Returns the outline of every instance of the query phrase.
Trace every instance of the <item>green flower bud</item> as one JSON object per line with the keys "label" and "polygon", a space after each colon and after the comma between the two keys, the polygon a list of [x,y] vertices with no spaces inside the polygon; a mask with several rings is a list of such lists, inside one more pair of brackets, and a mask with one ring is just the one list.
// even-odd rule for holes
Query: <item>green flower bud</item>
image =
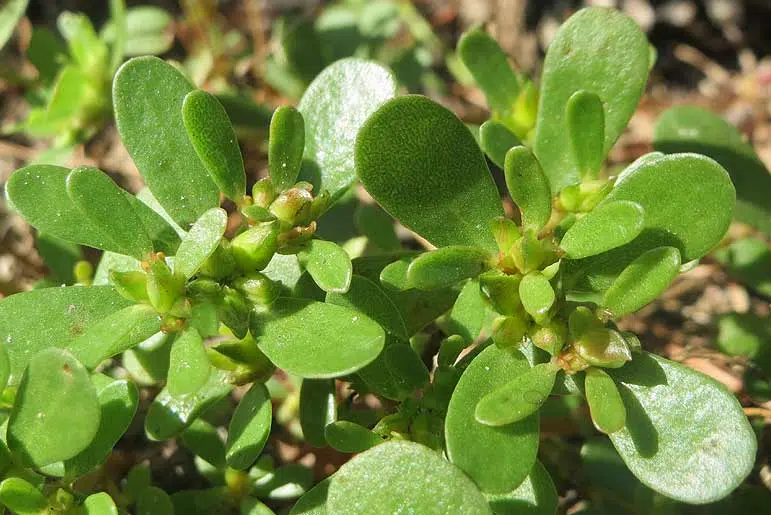
{"label": "green flower bud", "polygon": [[147,275],[139,271],[132,271],[124,272],[113,270],[109,270],[108,277],[110,282],[118,293],[123,297],[134,302],[149,302],[147,290]]}
{"label": "green flower bud", "polygon": [[577,212],[583,198],[582,198],[579,185],[572,185],[564,188],[560,193],[558,199],[559,203],[564,211],[571,212]]}
{"label": "green flower bud", "polygon": [[267,266],[278,248],[278,241],[279,227],[277,222],[267,222],[258,224],[235,237],[231,243],[230,249],[236,265],[240,270],[246,273],[262,270]]}
{"label": "green flower bud", "polygon": [[306,190],[298,188],[292,188],[282,193],[274,200],[269,209],[272,214],[277,218],[290,226],[308,223],[310,220],[312,197],[311,193]]}
{"label": "green flower bud", "polygon": [[604,327],[602,328],[593,328],[586,331],[579,340],[574,343],[574,347],[579,356],[583,358],[589,365],[606,368],[619,368],[632,359],[631,351],[623,336],[618,332]]}
{"label": "green flower bud", "polygon": [[563,349],[567,342],[567,329],[564,323],[556,320],[552,320],[546,326],[532,326],[528,332],[529,337],[534,345],[552,355],[556,355]]}
{"label": "green flower bud", "polygon": [[94,270],[93,265],[89,262],[84,260],[80,260],[75,264],[73,272],[74,272],[75,281],[80,284],[87,285],[91,285],[93,278]]}
{"label": "green flower bud", "polygon": [[527,231],[519,241],[515,243],[511,250],[511,254],[515,264],[520,271],[525,274],[532,271],[539,270],[546,256],[544,245],[537,237],[536,231]]}
{"label": "green flower bud", "polygon": [[160,313],[167,313],[180,297],[184,295],[185,277],[179,273],[173,273],[165,261],[163,254],[158,253],[151,261],[148,267],[147,282],[147,294],[151,305]]}
{"label": "green flower bud", "polygon": [[509,347],[514,346],[518,347],[521,343],[527,331],[527,324],[523,316],[500,316],[495,319],[492,324],[492,338],[495,344],[500,347]]}
{"label": "green flower bud", "polygon": [[582,200],[578,209],[583,212],[589,212],[603,199],[610,193],[614,186],[614,182],[602,179],[598,180],[590,181],[581,184],[580,188]]}
{"label": "green flower bud", "polygon": [[578,340],[587,331],[591,329],[599,329],[603,327],[602,323],[588,307],[584,306],[579,306],[569,315],[568,322],[569,332],[573,340]]}
{"label": "green flower bud", "polygon": [[257,223],[258,222],[267,222],[272,221],[276,219],[274,215],[270,213],[268,209],[258,205],[252,203],[252,205],[245,207],[241,211],[242,215],[244,216],[251,222]]}
{"label": "green flower bud", "polygon": [[208,349],[209,353],[213,358],[213,363],[219,368],[235,372],[240,382],[248,378],[248,382],[264,382],[268,380],[275,370],[275,365],[260,351],[252,337],[248,335],[245,339],[238,340],[234,339],[221,342]]}
{"label": "green flower bud", "polygon": [[490,221],[494,239],[495,239],[500,252],[507,254],[513,246],[522,236],[516,224],[511,220],[505,217],[497,217]]}
{"label": "green flower bud", "polygon": [[270,178],[264,178],[255,183],[252,190],[253,205],[265,208],[269,207],[276,197],[276,192]]}
{"label": "green flower bud", "polygon": [[490,271],[479,276],[480,286],[481,292],[490,303],[495,311],[502,315],[509,316],[521,313],[522,309],[522,305],[518,291],[522,276],[518,274],[516,275],[506,275]]}
{"label": "green flower bud", "polygon": [[192,281],[187,284],[187,295],[197,299],[211,299],[218,298],[221,293],[221,285],[216,281],[204,278],[199,278]]}
{"label": "green flower bud", "polygon": [[234,288],[244,294],[247,300],[254,304],[266,306],[274,302],[281,292],[279,284],[271,280],[262,273],[256,272],[251,274],[237,278],[232,284]]}
{"label": "green flower bud", "polygon": [[199,269],[198,275],[220,279],[233,275],[235,268],[235,261],[231,251],[229,243],[224,240],[207,259]]}

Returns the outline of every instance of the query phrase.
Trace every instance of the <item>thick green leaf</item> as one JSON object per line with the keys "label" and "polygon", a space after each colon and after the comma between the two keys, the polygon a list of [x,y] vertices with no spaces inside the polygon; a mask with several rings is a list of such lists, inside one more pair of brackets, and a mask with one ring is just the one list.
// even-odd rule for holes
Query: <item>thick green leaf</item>
{"label": "thick green leaf", "polygon": [[559,369],[550,363],[543,363],[536,366],[509,382],[485,395],[477,404],[474,412],[476,421],[488,426],[502,426],[520,421],[537,411],[546,400],[551,392]]}
{"label": "thick green leaf", "polygon": [[613,379],[604,371],[598,368],[589,368],[585,374],[585,396],[590,409],[590,414],[596,428],[606,434],[613,433],[623,428],[626,423],[626,411],[618,389]]}
{"label": "thick green leaf", "polygon": [[403,257],[398,260],[383,267],[379,277],[381,285],[389,289],[399,291],[406,291],[413,287],[409,280],[407,273],[414,256],[411,255]]}
{"label": "thick green leaf", "polygon": [[684,366],[650,354],[637,354],[630,364],[610,372],[618,385],[627,411],[627,423],[625,428],[610,435],[612,442],[631,471],[645,484],[668,497],[693,504],[709,503],[724,497],[743,481],[753,468],[757,446],[754,433],[735,397],[716,381]]}
{"label": "thick green leaf", "polygon": [[469,344],[475,341],[479,336],[484,326],[489,314],[490,310],[481,293],[478,280],[470,280],[463,288],[457,298],[450,313],[450,327],[451,331],[463,337],[465,341]]}
{"label": "thick green leaf", "polygon": [[253,495],[266,499],[284,500],[297,498],[310,488],[313,484],[314,480],[312,471],[307,467],[298,463],[289,463],[271,472],[254,482],[254,486]]}
{"label": "thick green leaf", "polygon": [[668,246],[678,248],[683,263],[700,258],[719,242],[725,233],[731,221],[735,195],[733,186],[725,170],[710,158],[693,154],[677,154],[663,157],[653,156],[631,166],[620,175],[613,189],[600,205],[621,200],[636,202],[644,208],[645,225],[639,236],[628,244],[596,256],[569,263],[567,274],[568,289],[588,291],[605,291],[626,266],[644,252],[657,247]]}
{"label": "thick green leaf", "polygon": [[356,371],[376,358],[384,346],[386,334],[379,325],[364,315],[344,307],[302,299],[280,298],[272,305],[269,313],[253,312],[250,322],[251,332],[260,348],[275,365],[294,375],[306,378],[333,378]]}
{"label": "thick green leaf", "polygon": [[182,434],[182,444],[198,458],[217,469],[224,469],[226,466],[225,453],[225,445],[216,427],[201,418],[197,418]]}
{"label": "thick green leaf", "polygon": [[408,227],[438,246],[459,245],[477,246],[492,251],[496,250],[494,239],[487,227],[492,218],[503,215],[499,195],[478,145],[464,124],[450,111],[425,97],[407,96],[390,100],[368,119],[359,133],[356,146],[356,169],[364,185],[372,196],[392,215]]}
{"label": "thick green leaf", "polygon": [[729,247],[717,250],[713,255],[721,264],[727,268],[728,272],[755,291],[766,297],[771,297],[771,250],[766,242],[757,238],[745,238],[734,242]]}
{"label": "thick green leaf", "polygon": [[545,319],[555,302],[556,298],[554,290],[546,276],[539,272],[533,272],[524,276],[519,284],[519,296],[525,311],[533,317],[537,323]]}
{"label": "thick green leaf", "polygon": [[771,321],[769,317],[758,316],[751,313],[731,313],[721,316],[718,321],[718,336],[716,342],[717,347],[724,353],[731,356],[742,356],[753,360],[764,362],[771,349],[768,344],[771,340]]}
{"label": "thick green leaf", "polygon": [[771,188],[771,174],[750,145],[735,127],[715,114],[695,106],[676,106],[665,111],[659,118],[656,125],[654,137],[654,145],[657,150],[668,153],[692,152],[708,156],[720,163],[727,171],[736,189],[737,199],[734,215],[737,220],[754,226],[771,235],[771,202],[767,193]]}
{"label": "thick green leaf", "polygon": [[174,259],[174,266],[175,272],[180,272],[188,279],[193,276],[215,250],[222,239],[227,225],[228,215],[222,208],[214,208],[205,212],[192,226],[180,244]]}
{"label": "thick green leaf", "polygon": [[213,371],[209,376],[206,384],[196,392],[182,396],[174,397],[169,393],[167,388],[163,389],[152,402],[146,416],[145,423],[145,430],[148,437],[155,441],[165,440],[179,435],[203,412],[209,407],[230,393],[232,386],[227,381],[227,374],[219,371]]}
{"label": "thick green leaf", "polygon": [[301,178],[313,184],[316,191],[327,190],[334,199],[343,193],[356,179],[354,164],[354,144],[360,128],[375,110],[396,94],[396,83],[390,72],[382,66],[370,61],[350,58],[338,61],[327,67],[313,80],[300,101],[299,108],[305,121],[305,150]]}
{"label": "thick green leaf", "polygon": [[39,26],[33,27],[31,38],[28,45],[27,52],[27,59],[34,65],[38,72],[38,81],[46,87],[50,87],[61,67],[61,64],[67,60],[67,49],[61,40],[52,31],[45,27]]}
{"label": "thick green leaf", "polygon": [[330,476],[318,483],[298,500],[291,509],[288,515],[327,515],[326,504],[329,488],[333,476]]}
{"label": "thick green leaf", "polygon": [[521,144],[517,137],[503,124],[494,120],[489,120],[480,126],[479,132],[480,146],[485,153],[499,168],[504,169],[505,159],[507,152],[512,148]]}
{"label": "thick green leaf", "polygon": [[87,367],[91,369],[96,367],[103,361],[135,346],[159,332],[161,328],[161,319],[152,307],[142,304],[136,304],[124,308],[96,322],[87,330],[67,345],[68,350]]}
{"label": "thick green leaf", "polygon": [[571,96],[581,90],[596,94],[603,102],[605,114],[605,130],[602,157],[607,153],[625,128],[635,109],[644,90],[648,74],[649,50],[645,36],[635,22],[617,10],[601,8],[587,8],[578,12],[562,25],[548,49],[544,65],[534,147],[534,151],[542,165],[554,195],[568,185],[577,183],[580,175],[579,164],[575,162],[571,148],[566,112],[566,107]]}
{"label": "thick green leaf", "polygon": [[139,494],[136,504],[136,515],[174,515],[174,508],[171,499],[165,491],[155,486],[150,486]]}
{"label": "thick green leaf", "polygon": [[513,109],[520,91],[520,82],[509,63],[508,58],[496,41],[491,38],[482,28],[473,28],[463,34],[458,43],[458,55],[468,69],[483,92],[492,111],[501,117],[508,116]]}
{"label": "thick green leaf", "polygon": [[116,73],[113,85],[113,97],[116,122],[122,141],[154,195],[174,219],[183,226],[193,223],[207,210],[219,206],[219,192],[188,138],[183,121],[182,108],[184,97],[195,88],[176,68],[155,57],[146,56],[129,60]]}
{"label": "thick green leaf", "polygon": [[570,259],[578,259],[599,254],[628,243],[638,236],[643,229],[645,213],[642,207],[634,201],[621,200],[601,204],[586,215],[575,222],[567,231],[560,242],[560,246],[566,253],[566,257]]}
{"label": "thick green leaf", "polygon": [[383,353],[386,368],[394,379],[397,388],[400,392],[400,398],[405,398],[417,390],[428,384],[430,380],[429,372],[420,358],[410,346],[404,344],[396,343],[386,347]]}
{"label": "thick green leaf", "polygon": [[17,384],[30,358],[39,352],[50,347],[66,347],[92,327],[106,317],[132,304],[118,295],[112,287],[79,287],[51,288],[17,294],[0,301],[0,340],[5,344],[10,363],[10,385]]}
{"label": "thick green leaf", "polygon": [[548,222],[551,215],[552,201],[549,183],[537,159],[530,149],[522,145],[509,149],[505,156],[504,172],[507,187],[513,200],[520,209],[524,228],[538,231]]}
{"label": "thick green leaf", "polygon": [[313,446],[318,447],[326,446],[324,430],[326,426],[337,419],[337,410],[335,380],[327,379],[318,380],[314,379],[303,379],[300,393],[300,422],[305,440]]}
{"label": "thick green leaf", "polygon": [[172,220],[167,215],[152,197],[148,189],[144,188],[136,196],[132,195],[128,192],[123,192],[142,222],[145,229],[153,241],[153,246],[156,251],[160,251],[170,255],[175,254],[180,243],[180,236],[184,236],[184,231]]}
{"label": "thick green leaf", "polygon": [[125,44],[125,56],[159,55],[167,52],[171,47],[174,40],[173,33],[170,29],[173,19],[165,10],[159,7],[148,5],[129,8],[126,15],[127,33],[127,40]]}
{"label": "thick green leaf", "polygon": [[25,464],[40,467],[71,458],[81,452],[93,441],[100,424],[100,406],[96,391],[85,367],[64,350],[52,348],[37,353],[30,361],[22,377],[8,424],[8,447]]}
{"label": "thick green leaf", "polygon": [[105,250],[111,250],[121,253],[131,253],[113,239],[107,230],[86,216],[70,198],[67,192],[66,182],[70,169],[51,165],[32,165],[21,169],[12,174],[6,185],[7,196],[13,207],[31,224],[41,231],[71,242]]}
{"label": "thick green leaf", "polygon": [[382,437],[365,427],[350,421],[342,420],[331,422],[324,429],[325,438],[329,446],[341,452],[348,453],[357,453],[362,452],[383,442]]}
{"label": "thick green leaf", "polygon": [[17,23],[24,14],[29,0],[9,0],[0,7],[0,50],[5,45],[10,38]]}
{"label": "thick green leaf", "polygon": [[46,509],[48,504],[46,497],[34,486],[20,477],[10,477],[0,482],[0,503],[17,515],[38,515]]}
{"label": "thick green leaf", "polygon": [[170,395],[177,397],[193,393],[199,390],[207,381],[211,372],[211,366],[205,350],[201,336],[194,327],[188,327],[174,339],[171,349],[167,385]]}
{"label": "thick green leaf", "polygon": [[125,380],[114,380],[105,376],[98,375],[91,379],[97,389],[97,395],[101,411],[99,427],[94,438],[88,446],[78,454],[64,462],[66,476],[72,478],[83,476],[104,462],[117,442],[125,433],[132,421],[138,407],[139,395],[136,386],[132,383]]}
{"label": "thick green leaf", "polygon": [[483,491],[491,493],[503,493],[511,491],[523,482],[535,463],[538,444],[538,417],[537,413],[519,422],[502,427],[490,427],[477,422],[474,415],[476,406],[483,397],[506,383],[530,370],[530,366],[524,356],[516,350],[502,350],[492,344],[473,359],[462,375],[449,403],[445,427],[446,450],[449,460],[470,476]]}
{"label": "thick green leaf", "polygon": [[270,123],[269,138],[268,162],[270,177],[275,187],[281,192],[293,186],[300,171],[305,145],[305,124],[301,113],[292,106],[281,106],[274,112]]}
{"label": "thick green leaf", "polygon": [[485,499],[473,483],[459,470],[441,458],[437,453],[416,443],[404,441],[390,441],[377,446],[355,457],[340,468],[333,477],[329,489],[327,501],[327,513],[419,513],[423,515],[442,515],[450,513],[461,513],[470,515],[491,513]]}
{"label": "thick green leaf", "polygon": [[119,515],[118,509],[113,500],[107,492],[99,492],[88,496],[83,503],[83,508],[85,512],[85,515]]}
{"label": "thick green leaf", "polygon": [[395,304],[379,286],[363,276],[353,275],[349,290],[345,293],[337,293],[331,292],[326,294],[326,302],[350,308],[360,312],[373,319],[389,334],[403,341],[407,340],[409,336],[404,320]]}
{"label": "thick green leaf", "polygon": [[72,170],[66,178],[66,189],[70,199],[81,212],[116,244],[124,253],[141,260],[148,258],[153,249],[153,243],[138,215],[123,190],[116,185],[108,176],[96,168],[88,167],[81,167]]}
{"label": "thick green leaf", "polygon": [[407,272],[408,283],[413,287],[424,290],[433,290],[452,285],[468,278],[474,278],[487,269],[491,258],[490,252],[474,247],[450,246],[421,254],[410,263]]}
{"label": "thick green leaf", "polygon": [[502,494],[485,494],[491,509],[497,515],[555,515],[559,502],[559,498],[555,487],[549,474],[540,462],[536,461],[529,475],[521,485],[511,492]]}
{"label": "thick green leaf", "polygon": [[601,305],[608,310],[616,317],[631,313],[641,308],[659,296],[679,273],[681,263],[679,251],[673,247],[660,247],[649,250],[642,254],[625,268],[605,293]]}
{"label": "thick green leaf", "polygon": [[251,466],[258,458],[264,447],[270,433],[272,414],[272,406],[269,392],[263,383],[256,382],[241,400],[233,413],[228,430],[228,436],[226,444],[226,458],[228,465],[233,468],[244,470]]}
{"label": "thick green leaf", "polygon": [[235,201],[240,201],[245,194],[246,180],[243,160],[234,129],[225,110],[214,95],[200,90],[194,90],[185,96],[182,105],[182,119],[190,141],[196,153],[216,185],[226,196]]}
{"label": "thick green leaf", "polygon": [[605,153],[604,149],[605,137],[605,116],[602,101],[598,95],[584,90],[579,90],[568,99],[565,117],[573,160],[581,177],[592,176],[600,170]]}
{"label": "thick green leaf", "polygon": [[344,293],[349,290],[352,274],[352,266],[350,258],[343,248],[332,242],[314,239],[309,242],[308,247],[300,252],[298,256],[317,285],[326,292]]}

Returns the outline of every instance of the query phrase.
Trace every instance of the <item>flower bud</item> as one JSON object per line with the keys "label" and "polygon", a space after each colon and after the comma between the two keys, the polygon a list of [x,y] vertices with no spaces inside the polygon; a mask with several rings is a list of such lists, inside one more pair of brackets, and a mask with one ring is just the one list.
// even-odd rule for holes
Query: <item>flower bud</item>
{"label": "flower bud", "polygon": [[310,221],[311,205],[313,198],[309,191],[299,188],[292,188],[280,194],[273,202],[270,206],[269,211],[277,218],[290,226],[301,224],[305,224]]}
{"label": "flower bud", "polygon": [[511,254],[515,264],[520,271],[525,274],[532,271],[538,270],[543,262],[546,255],[543,242],[538,239],[535,231],[527,231],[520,240],[515,243],[511,250]]}
{"label": "flower bud", "polygon": [[153,258],[148,267],[147,282],[147,294],[151,305],[160,313],[167,313],[179,298],[184,295],[185,277],[179,273],[173,273],[166,263],[162,253]]}
{"label": "flower bud", "polygon": [[582,198],[579,185],[570,185],[561,190],[558,199],[559,203],[563,210],[569,212],[574,212],[578,211]]}
{"label": "flower bud", "polygon": [[277,250],[279,227],[277,222],[268,222],[258,224],[235,237],[231,243],[230,249],[236,265],[240,270],[247,273],[264,269],[268,264]]}
{"label": "flower bud", "polygon": [[253,205],[259,206],[267,209],[276,197],[276,193],[270,178],[264,178],[255,183],[252,190]]}
{"label": "flower bud", "polygon": [[593,366],[608,368],[619,368],[632,359],[631,351],[624,338],[619,332],[603,327],[601,328],[593,328],[586,331],[579,340],[574,343],[574,347],[577,353],[588,363]]}
{"label": "flower bud", "polygon": [[488,272],[479,276],[480,288],[482,293],[492,306],[495,311],[501,315],[509,316],[517,314],[522,311],[522,306],[518,291],[522,276],[518,274],[516,275],[506,275],[493,272]]}
{"label": "flower bud", "polygon": [[206,299],[210,300],[216,298],[218,298],[221,292],[221,287],[218,282],[210,279],[203,278],[199,278],[192,281],[187,284],[187,295],[197,299]]}
{"label": "flower bud", "polygon": [[268,209],[258,205],[252,203],[252,205],[245,207],[241,210],[242,215],[246,217],[250,223],[268,222],[276,219],[274,215],[272,215]]}
{"label": "flower bud", "polygon": [[268,305],[273,303],[280,294],[280,285],[261,273],[256,272],[251,274],[237,278],[232,284],[234,288],[244,294],[247,300],[253,304],[262,305]]}
{"label": "flower bud", "polygon": [[546,326],[532,326],[528,332],[529,337],[534,345],[552,355],[558,354],[563,348],[567,342],[567,329],[564,323],[556,320],[552,320]]}
{"label": "flower bud", "polygon": [[115,270],[109,270],[108,277],[110,282],[118,293],[123,297],[134,302],[148,302],[147,285],[147,275],[139,271],[131,271],[123,272]]}
{"label": "flower bud", "polygon": [[220,279],[228,277],[234,273],[235,267],[235,262],[228,242],[224,240],[204,262],[198,271],[198,275]]}
{"label": "flower bud", "polygon": [[496,345],[503,348],[513,346],[518,347],[521,343],[527,331],[527,324],[523,316],[500,316],[495,319],[492,324],[492,338]]}
{"label": "flower bud", "polygon": [[599,329],[603,327],[603,325],[600,320],[598,320],[592,310],[585,306],[579,306],[568,316],[568,324],[570,335],[573,340],[578,340],[587,331],[591,329]]}

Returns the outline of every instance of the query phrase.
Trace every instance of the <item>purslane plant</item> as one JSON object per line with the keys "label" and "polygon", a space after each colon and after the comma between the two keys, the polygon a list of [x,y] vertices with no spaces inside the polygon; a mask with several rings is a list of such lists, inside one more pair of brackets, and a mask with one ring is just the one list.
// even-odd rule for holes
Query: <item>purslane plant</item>
{"label": "purslane plant", "polygon": [[[12,206],[37,229],[67,241],[105,250],[92,285],[43,289],[12,296],[0,303],[0,371],[8,413],[0,501],[20,512],[27,506],[74,514],[96,502],[162,513],[211,513],[211,506],[268,510],[257,499],[296,497],[309,486],[308,473],[288,465],[273,470],[263,453],[273,414],[265,382],[276,367],[302,380],[297,405],[302,435],[310,445],[359,454],[301,497],[290,513],[391,513],[406,506],[415,513],[508,513],[522,505],[538,513],[555,513],[558,494],[538,457],[540,408],[549,396],[585,396],[593,424],[609,438],[632,473],[650,488],[678,501],[700,504],[724,498],[749,474],[755,459],[756,438],[736,399],[717,382],[684,366],[645,352],[636,335],[619,330],[614,321],[654,300],[683,268],[710,251],[721,239],[732,218],[736,193],[725,168],[696,153],[647,154],[614,178],[603,174],[602,163],[634,111],[646,84],[650,57],[646,38],[632,21],[614,10],[586,9],[573,16],[559,31],[546,56],[535,118],[508,117],[506,103],[524,97],[510,92],[494,117],[505,121],[481,141],[492,160],[502,164],[506,185],[520,216],[507,218],[484,156],[471,132],[452,112],[422,96],[399,96],[391,73],[375,63],[350,58],[330,65],[311,83],[297,110],[283,106],[272,115],[269,143],[269,177],[256,183],[247,197],[243,163],[230,122],[215,97],[195,89],[179,71],[155,57],[130,60],[117,73],[112,90],[119,133],[149,189],[135,198],[97,169],[35,165],[14,172],[6,187]],[[146,412],[144,430],[151,441],[180,437],[213,485],[209,490],[175,493],[170,500],[139,467],[113,498],[80,490],[75,480],[98,466],[128,427],[138,406],[134,383],[100,373],[116,355],[137,383],[164,385]],[[401,251],[350,258],[340,246],[313,236],[326,211],[359,177],[369,194],[391,215],[437,248],[427,252]],[[226,441],[219,440],[211,416],[236,385],[251,385],[229,421]],[[223,193],[239,211],[231,217],[219,205]],[[356,401],[367,394],[380,398],[374,409]],[[338,381],[345,381],[352,393],[339,401]]]}

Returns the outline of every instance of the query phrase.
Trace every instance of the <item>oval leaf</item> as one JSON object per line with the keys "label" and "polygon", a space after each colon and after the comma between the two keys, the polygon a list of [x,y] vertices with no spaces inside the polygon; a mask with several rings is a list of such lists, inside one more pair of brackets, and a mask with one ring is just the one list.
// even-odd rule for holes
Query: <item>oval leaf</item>
{"label": "oval leaf", "polygon": [[379,325],[364,315],[344,307],[301,299],[280,298],[271,307],[270,313],[253,313],[250,322],[251,332],[260,348],[275,365],[292,374],[307,378],[333,378],[356,371],[375,359],[381,351],[385,342],[385,333]]}
{"label": "oval leaf", "polygon": [[671,282],[680,272],[681,261],[679,251],[672,247],[658,247],[645,252],[627,266],[616,279],[603,297],[602,306],[611,312],[615,318],[636,311],[655,299],[668,287]]}
{"label": "oval leaf", "polygon": [[482,153],[469,130],[452,112],[425,97],[407,96],[390,100],[374,113],[360,130],[356,145],[356,170],[368,192],[379,202],[382,207],[407,227],[413,230],[437,246],[464,245],[481,247],[491,251],[497,251],[491,232],[487,229],[492,218],[504,215],[499,196]]}
{"label": "oval leaf", "polygon": [[10,477],[0,482],[0,503],[18,515],[38,515],[44,512],[48,505],[46,497],[34,486],[25,480],[19,477]]}
{"label": "oval leaf", "polygon": [[133,160],[153,194],[174,220],[185,227],[194,222],[207,210],[219,206],[219,192],[188,138],[183,121],[182,107],[185,96],[195,88],[192,84],[178,69],[155,57],[147,56],[130,59],[117,71],[113,84],[113,96],[116,124],[122,140]]}
{"label": "oval leaf", "polygon": [[272,407],[270,395],[264,384],[256,382],[241,400],[233,413],[228,430],[228,436],[226,444],[226,458],[228,466],[241,470],[247,469],[256,461],[263,449],[270,433],[272,414]]}
{"label": "oval leaf", "polygon": [[502,350],[491,344],[474,359],[462,375],[449,403],[445,425],[446,451],[450,461],[470,476],[483,491],[493,493],[508,493],[523,482],[535,463],[538,445],[538,414],[534,414],[519,422],[503,427],[490,427],[477,422],[474,415],[476,406],[483,397],[506,383],[530,370],[530,366],[522,353]]}
{"label": "oval leaf", "polygon": [[513,200],[520,209],[524,228],[538,231],[548,222],[551,215],[552,203],[552,197],[548,180],[544,174],[540,164],[531,150],[523,146],[519,146],[510,149],[505,156],[504,170],[506,184]]}
{"label": "oval leaf", "polygon": [[519,285],[519,296],[525,311],[533,317],[538,322],[544,319],[548,314],[556,299],[555,293],[548,279],[542,274],[538,272],[533,272],[523,277]]}
{"label": "oval leaf", "polygon": [[316,192],[328,191],[333,200],[342,194],[356,179],[354,164],[354,144],[360,128],[375,110],[396,94],[396,83],[390,72],[380,64],[360,59],[351,58],[340,60],[327,67],[312,82],[304,94],[298,107],[305,121],[305,147],[303,167],[300,178],[313,184]]}
{"label": "oval leaf", "polygon": [[558,368],[550,363],[546,363],[537,365],[503,386],[487,394],[477,403],[474,414],[476,421],[488,426],[502,426],[520,421],[538,410],[548,397],[553,388]]}
{"label": "oval leaf", "polygon": [[198,391],[207,381],[211,372],[211,365],[204,348],[202,339],[196,328],[188,327],[174,339],[171,349],[167,385],[168,393],[175,397],[183,396]]}
{"label": "oval leaf", "polygon": [[479,133],[480,146],[485,153],[499,168],[504,169],[505,157],[508,151],[512,148],[521,144],[517,137],[503,124],[494,120],[489,120],[480,126]]}
{"label": "oval leaf", "polygon": [[428,370],[420,358],[410,346],[404,344],[396,343],[385,348],[384,353],[384,359],[386,368],[392,377],[397,388],[401,393],[399,398],[405,398],[411,394],[416,390],[421,388],[429,383],[430,379]]}
{"label": "oval leaf", "polygon": [[243,160],[234,129],[225,110],[215,96],[200,90],[195,90],[185,95],[182,105],[182,119],[190,141],[198,156],[215,184],[227,197],[235,201],[240,201],[245,194],[246,180]]}
{"label": "oval leaf", "polygon": [[522,484],[511,492],[503,494],[484,494],[492,510],[497,515],[555,515],[559,502],[559,497],[551,477],[542,464],[538,460],[528,476]]}
{"label": "oval leaf", "polygon": [[568,99],[566,110],[566,122],[573,160],[581,177],[592,176],[599,171],[604,157],[605,117],[602,101],[598,95],[580,89]]}
{"label": "oval leaf", "polygon": [[300,393],[300,422],[304,437],[307,442],[316,447],[326,447],[325,427],[337,419],[337,410],[335,380],[325,380],[303,379]]}
{"label": "oval leaf", "polygon": [[333,477],[328,491],[327,504],[327,513],[391,513],[405,510],[423,515],[443,515],[449,513],[461,513],[471,515],[491,513],[485,499],[473,483],[459,470],[443,459],[435,452],[416,443],[404,441],[391,441],[375,447],[355,457],[340,468]]}
{"label": "oval leaf", "polygon": [[544,170],[554,194],[569,185],[577,183],[580,177],[578,164],[573,160],[566,117],[566,106],[571,96],[580,89],[595,94],[606,104],[603,156],[608,152],[628,123],[644,91],[648,74],[649,52],[647,39],[634,21],[616,10],[601,8],[587,8],[578,12],[562,25],[548,49],[544,64],[534,146],[534,151]]}
{"label": "oval leaf", "polygon": [[432,290],[449,286],[468,278],[476,277],[489,266],[490,254],[482,249],[472,247],[450,246],[421,254],[411,262],[407,271],[407,280],[413,287],[425,290]]}
{"label": "oval leaf", "polygon": [[560,241],[560,246],[566,253],[566,257],[570,259],[578,259],[599,254],[622,245],[631,241],[638,236],[643,229],[645,213],[642,207],[634,201],[615,201],[601,204],[571,226]]}
{"label": "oval leaf", "polygon": [[342,293],[329,292],[326,296],[326,302],[333,304],[350,308],[360,312],[373,319],[389,334],[403,341],[407,340],[409,336],[404,320],[395,304],[378,285],[363,276],[353,275],[349,291]]}
{"label": "oval leaf", "polygon": [[181,242],[174,258],[174,268],[176,272],[180,272],[188,279],[195,275],[198,270],[218,246],[224,234],[227,225],[228,215],[222,208],[214,208],[207,211],[195,222]]}
{"label": "oval leaf", "polygon": [[86,515],[119,515],[118,509],[110,496],[107,492],[102,492],[90,495],[85,500],[83,506]]}
{"label": "oval leaf", "polygon": [[294,185],[301,167],[305,144],[305,124],[301,113],[291,106],[281,106],[273,114],[270,125],[269,134],[268,164],[271,181],[278,191],[283,191]]}
{"label": "oval leaf", "polygon": [[153,486],[149,486],[139,494],[136,504],[136,515],[174,515],[174,508],[172,502],[168,494],[160,488]]}
{"label": "oval leaf", "polygon": [[[64,350],[51,348],[36,354],[31,360],[22,378],[8,424],[8,447],[25,463],[38,468],[68,459],[83,451],[94,439],[100,424],[100,407],[96,392],[85,367]],[[51,428],[66,428],[66,430],[52,430]]]}
{"label": "oval leaf", "polygon": [[600,431],[607,434],[613,433],[623,428],[626,423],[626,411],[619,392],[613,379],[603,370],[596,368],[589,368],[585,374],[585,396],[590,409],[590,414],[595,426]]}
{"label": "oval leaf", "polygon": [[718,382],[682,365],[648,353],[636,355],[632,362],[621,368],[610,372],[618,385],[627,411],[627,423],[625,428],[610,435],[611,440],[629,469],[646,485],[667,496],[680,501],[695,504],[709,503],[725,497],[743,481],[753,468],[757,446],[754,432],[735,397]]}
{"label": "oval leaf", "polygon": [[327,425],[324,431],[326,442],[333,448],[341,452],[348,453],[357,453],[365,451],[383,442],[382,437],[367,428],[353,422],[344,420],[340,420]]}
{"label": "oval leaf", "polygon": [[327,292],[345,293],[349,289],[352,275],[352,266],[350,258],[343,248],[332,242],[314,239],[310,241],[308,247],[299,253],[299,257],[316,284],[323,290]]}

